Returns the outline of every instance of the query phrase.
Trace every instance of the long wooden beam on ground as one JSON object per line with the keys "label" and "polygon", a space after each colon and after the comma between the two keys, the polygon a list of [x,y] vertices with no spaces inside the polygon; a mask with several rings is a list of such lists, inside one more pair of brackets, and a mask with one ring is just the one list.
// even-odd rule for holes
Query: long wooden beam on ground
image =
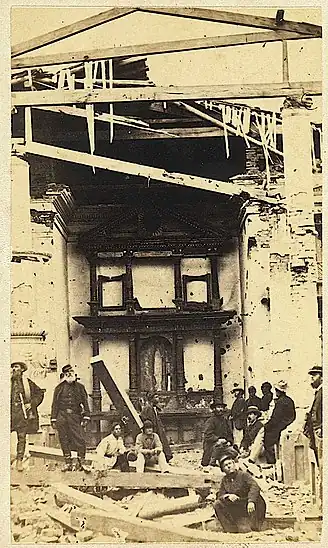
{"label": "long wooden beam on ground", "polygon": [[163,474],[156,472],[147,472],[143,473],[114,471],[110,470],[106,471],[102,477],[96,472],[87,475],[83,472],[62,472],[59,470],[49,470],[44,467],[39,466],[37,470],[31,469],[22,473],[15,470],[11,471],[11,476],[10,481],[11,485],[24,485],[33,486],[52,485],[55,483],[65,483],[73,487],[88,486],[97,486],[133,489],[182,488],[188,488],[199,489],[209,487],[213,484],[219,485],[220,481],[219,473],[215,479],[212,475],[208,478],[206,474],[196,476],[194,475]]}
{"label": "long wooden beam on ground", "polygon": [[318,81],[310,81],[308,82],[293,82],[289,84],[278,83],[234,84],[203,86],[177,86],[157,87],[121,88],[89,90],[20,91],[11,93],[12,106],[62,105],[70,104],[108,103],[138,101],[163,102],[185,100],[216,100],[250,98],[295,97],[300,97],[305,93],[311,95],[322,95],[322,84]]}
{"label": "long wooden beam on ground", "polygon": [[152,13],[182,17],[237,25],[251,27],[265,28],[275,30],[287,30],[304,34],[310,34],[316,37],[322,37],[322,27],[320,26],[308,23],[283,20],[279,26],[274,18],[265,17],[214,9],[194,8],[172,8],[166,7],[162,8],[158,7],[140,7],[140,11],[148,12]]}
{"label": "long wooden beam on ground", "polygon": [[49,32],[26,41],[21,42],[13,46],[11,52],[11,56],[15,57],[28,52],[72,36],[100,25],[122,17],[136,11],[136,8],[113,8],[108,10],[68,25]]}
{"label": "long wooden beam on ground", "polygon": [[111,59],[125,57],[134,57],[144,55],[150,56],[151,55],[173,53],[188,51],[236,46],[264,43],[288,40],[300,40],[313,37],[307,34],[301,35],[294,32],[284,31],[269,31],[271,32],[253,33],[208,37],[202,38],[167,41],[156,43],[149,43],[136,45],[94,49],[95,50],[78,51],[61,53],[45,54],[38,56],[26,56],[13,59],[11,65],[13,69],[17,69],[37,67],[60,64],[60,65],[91,60]]}
{"label": "long wooden beam on ground", "polygon": [[190,187],[213,192],[220,194],[240,196],[245,195],[257,200],[261,200],[265,202],[277,204],[279,202],[274,198],[268,197],[264,191],[250,189],[236,183],[221,181],[213,179],[179,173],[172,173],[163,169],[119,160],[66,149],[30,141],[23,146],[18,148],[23,152],[64,161],[85,165],[96,168],[108,170],[145,178],[149,181],[158,181],[177,185]]}

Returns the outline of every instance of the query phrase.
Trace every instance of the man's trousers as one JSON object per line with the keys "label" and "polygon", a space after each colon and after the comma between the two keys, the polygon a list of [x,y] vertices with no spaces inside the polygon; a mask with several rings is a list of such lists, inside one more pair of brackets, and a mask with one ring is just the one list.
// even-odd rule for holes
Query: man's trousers
{"label": "man's trousers", "polygon": [[59,411],[56,422],[59,439],[62,450],[65,457],[71,457],[71,451],[76,451],[79,458],[85,458],[86,450],[86,446],[83,428],[81,425],[81,415],[73,413],[69,414],[65,411]]}
{"label": "man's trousers", "polygon": [[238,533],[243,533],[260,530],[265,517],[266,507],[264,499],[260,496],[255,504],[255,512],[251,515],[248,514],[247,509],[247,500],[239,500],[233,503],[232,502],[219,499],[214,505],[215,513],[222,526],[224,532]]}

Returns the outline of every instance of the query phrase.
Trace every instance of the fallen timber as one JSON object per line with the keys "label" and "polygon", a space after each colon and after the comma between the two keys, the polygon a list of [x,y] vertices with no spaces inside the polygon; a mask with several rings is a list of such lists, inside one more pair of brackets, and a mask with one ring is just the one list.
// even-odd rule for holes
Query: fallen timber
{"label": "fallen timber", "polygon": [[11,472],[11,485],[43,486],[61,482],[76,487],[111,487],[131,489],[151,489],[174,488],[187,488],[200,489],[220,484],[220,480],[219,476],[215,479],[203,474],[198,476],[191,475],[163,474],[155,472],[151,473],[122,472],[109,470],[102,476],[92,473],[87,475],[83,472],[62,472],[59,470],[38,469],[37,471],[31,470],[20,472],[13,470]]}

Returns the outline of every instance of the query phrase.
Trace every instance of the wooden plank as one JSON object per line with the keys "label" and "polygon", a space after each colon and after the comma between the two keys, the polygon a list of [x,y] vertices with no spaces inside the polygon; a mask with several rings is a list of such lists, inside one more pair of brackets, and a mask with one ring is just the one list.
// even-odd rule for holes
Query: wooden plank
{"label": "wooden plank", "polygon": [[[64,457],[61,449],[57,448],[53,448],[45,446],[29,445],[28,450],[31,457],[43,458],[44,459],[54,460],[57,462],[64,462]],[[86,453],[86,460],[92,461],[95,457],[95,453]],[[76,452],[72,451],[72,456],[75,457],[77,456]]]}
{"label": "wooden plank", "polygon": [[64,511],[52,508],[51,509],[47,509],[47,515],[53,519],[55,521],[59,523],[66,529],[75,532],[77,532],[81,530],[81,526],[74,526],[71,522],[70,514]]}
{"label": "wooden plank", "polygon": [[169,499],[160,500],[160,502],[154,501],[152,505],[145,505],[139,512],[139,517],[146,519],[151,519],[164,516],[165,515],[171,515],[182,512],[187,512],[195,509],[200,507],[199,497],[195,493],[194,495],[175,498]]}
{"label": "wooden plank", "polygon": [[115,515],[115,513],[110,511],[92,510],[84,509],[86,510],[72,510],[71,514],[71,524],[77,527],[84,521],[84,526],[88,529],[101,532],[106,535],[112,535],[113,528],[121,529],[128,533],[126,542],[157,542],[164,543],[183,542],[206,543],[215,543],[228,541],[227,534],[219,534],[208,531],[201,531],[180,527],[171,528],[162,524],[132,516],[130,516],[126,510],[126,515]]}
{"label": "wooden plank", "polygon": [[148,472],[142,473],[113,471],[108,469],[101,477],[97,473],[87,474],[80,472],[62,472],[59,470],[49,470],[42,466],[37,467],[33,467],[21,473],[12,469],[10,480],[11,485],[45,486],[46,485],[50,486],[56,483],[64,483],[73,487],[88,486],[99,486],[112,488],[143,489],[182,488],[188,488],[199,489],[220,484],[220,478],[210,479],[204,474],[201,476],[169,474],[153,473]]}
{"label": "wooden plank", "polygon": [[142,426],[142,422],[126,391],[122,387],[112,370],[110,372],[100,355],[92,357],[90,361],[94,372],[103,385],[110,399],[111,400],[120,416],[120,419],[134,439],[141,430]]}
{"label": "wooden plank", "polygon": [[301,39],[312,38],[312,35],[301,35],[294,32],[284,31],[269,31],[271,32],[251,33],[179,40],[114,47],[99,48],[90,50],[48,54],[44,54],[39,56],[26,56],[13,59],[11,63],[12,69],[16,69],[36,67],[44,67],[50,65],[61,65],[92,60],[111,59],[125,57],[134,57],[190,51],[265,43],[286,40],[297,40]]}
{"label": "wooden plank", "polygon": [[213,100],[251,98],[288,97],[300,97],[305,93],[312,95],[322,95],[322,84],[318,81],[294,82],[289,84],[279,83],[235,84],[204,86],[166,86],[131,88],[121,88],[90,90],[71,90],[31,91],[11,92],[12,107],[23,106],[52,105],[100,103],[117,102],[144,101],[154,102],[188,100]]}
{"label": "wooden plank", "polygon": [[11,56],[15,57],[22,54],[56,42],[75,35],[81,32],[122,17],[137,10],[134,8],[114,8],[95,15],[41,35],[26,41],[21,42],[13,46],[11,52]]}
{"label": "wooden plank", "polygon": [[322,27],[314,24],[284,20],[278,25],[275,19],[266,17],[244,14],[214,9],[190,8],[177,8],[141,7],[140,10],[145,12],[189,18],[201,20],[232,24],[243,26],[265,28],[275,30],[287,30],[304,34],[309,34],[318,37],[322,37]]}
{"label": "wooden plank", "polygon": [[277,199],[268,197],[264,191],[250,189],[232,182],[225,182],[212,179],[178,173],[171,173],[160,168],[156,168],[109,158],[52,146],[34,142],[29,142],[24,146],[16,148],[22,152],[29,153],[50,158],[107,170],[129,174],[139,177],[143,177],[150,181],[158,181],[205,190],[221,194],[241,196],[239,195],[247,195],[257,200],[262,200],[266,202],[277,204]]}
{"label": "wooden plank", "polygon": [[203,523],[207,521],[211,521],[214,515],[214,509],[210,506],[205,507],[197,509],[191,512],[180,514],[163,516],[160,518],[154,518],[154,521],[164,524],[168,527],[184,527]]}

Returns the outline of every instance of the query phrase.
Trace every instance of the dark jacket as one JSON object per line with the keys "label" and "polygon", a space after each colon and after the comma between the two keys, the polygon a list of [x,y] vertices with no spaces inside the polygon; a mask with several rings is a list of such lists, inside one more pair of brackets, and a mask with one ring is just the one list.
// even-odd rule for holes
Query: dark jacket
{"label": "dark jacket", "polygon": [[227,494],[233,494],[237,495],[240,499],[245,500],[256,503],[260,495],[260,488],[259,486],[249,473],[239,470],[238,469],[236,473],[232,478],[230,475],[226,475],[222,478],[221,483],[219,490],[217,494],[217,498],[221,499],[220,498]]}
{"label": "dark jacket", "polygon": [[271,392],[268,393],[263,395],[261,399],[260,410],[264,411],[268,411],[269,409],[270,404],[273,398],[273,393]]}
{"label": "dark jacket", "polygon": [[[74,388],[75,396],[75,401],[77,405],[81,411],[81,417],[90,417],[90,412],[87,393],[85,389],[84,385],[76,381],[71,384]],[[65,409],[61,409],[61,395],[66,382],[67,381],[61,381],[56,387],[54,391],[52,406],[51,411],[51,420],[56,420],[58,415],[59,411]]]}
{"label": "dark jacket", "polygon": [[37,409],[44,399],[44,393],[45,391],[35,384],[31,379],[27,378],[28,386],[29,386],[30,398],[28,396],[25,391],[24,386],[25,381],[21,385],[22,389],[21,393],[25,404],[31,404],[31,409],[27,413],[27,419],[25,419],[21,405],[16,409],[12,407],[11,416],[12,428],[25,430],[29,434],[35,434],[39,429],[39,417]]}
{"label": "dark jacket", "polygon": [[251,425],[246,425],[244,432],[244,435],[241,444],[241,448],[248,450],[253,443],[258,433],[263,427],[263,423],[258,419]]}
{"label": "dark jacket", "polygon": [[322,384],[316,391],[312,405],[310,410],[307,416],[308,417],[305,426],[304,430],[304,434],[308,437],[310,437],[308,424],[308,420],[311,421],[314,432],[321,438],[322,436],[322,415],[323,411],[322,392]]}
{"label": "dark jacket", "polygon": [[204,447],[209,444],[214,445],[218,439],[224,439],[228,441],[233,445],[233,435],[230,423],[225,416],[217,416],[213,415],[206,421],[203,439],[204,441]]}
{"label": "dark jacket", "polygon": [[295,406],[293,400],[284,393],[278,397],[275,402],[275,406],[271,417],[265,426],[265,444],[269,446],[278,443],[280,436],[281,431],[285,429],[295,420],[296,416]]}
{"label": "dark jacket", "polygon": [[245,413],[247,408],[245,399],[243,398],[236,398],[231,408],[230,414],[232,419],[233,425],[237,430],[243,430],[246,424],[246,415]]}
{"label": "dark jacket", "polygon": [[251,396],[246,400],[246,404],[247,408],[251,406],[254,406],[258,408],[259,409],[261,409],[261,398],[255,395],[256,396]]}
{"label": "dark jacket", "polygon": [[142,410],[140,414],[141,419],[144,423],[146,420],[150,420],[153,424],[154,431],[158,434],[160,439],[163,446],[163,451],[166,457],[167,461],[171,460],[173,455],[165,432],[163,424],[159,416],[157,411],[151,403],[147,403]]}

